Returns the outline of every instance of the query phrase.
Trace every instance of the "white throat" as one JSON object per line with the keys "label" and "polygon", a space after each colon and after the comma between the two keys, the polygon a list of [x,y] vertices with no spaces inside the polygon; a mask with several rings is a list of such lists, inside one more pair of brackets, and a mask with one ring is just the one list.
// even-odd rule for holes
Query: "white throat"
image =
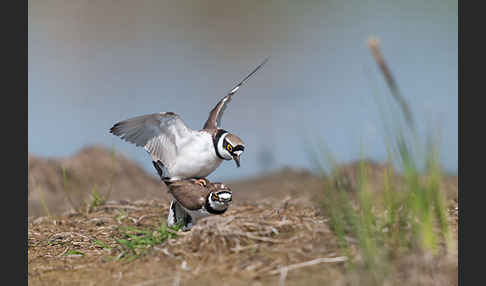
{"label": "white throat", "polygon": [[[230,203],[219,202],[221,201],[215,201],[211,199],[212,195],[210,194],[208,198],[209,204],[211,207],[213,209],[217,211],[222,211],[228,208],[229,204]],[[231,195],[229,194],[221,194],[221,196],[227,196],[231,197]]]}

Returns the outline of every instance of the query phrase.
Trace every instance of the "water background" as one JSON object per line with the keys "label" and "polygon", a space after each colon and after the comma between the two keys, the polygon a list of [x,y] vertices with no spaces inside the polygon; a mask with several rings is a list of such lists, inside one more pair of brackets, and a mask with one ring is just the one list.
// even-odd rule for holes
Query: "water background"
{"label": "water background", "polygon": [[135,116],[154,112],[171,111],[178,113],[192,129],[201,129],[210,109],[243,77],[266,57],[271,56],[270,60],[238,93],[228,107],[223,118],[223,127],[238,134],[247,145],[239,170],[233,162],[225,162],[208,178],[213,179],[240,179],[284,166],[311,168],[305,142],[308,137],[325,139],[332,153],[343,162],[359,158],[361,139],[365,154],[376,160],[383,160],[386,156],[383,126],[373,94],[386,94],[387,89],[367,46],[367,37],[374,35],[380,38],[382,50],[416,119],[422,138],[431,126],[442,131],[441,160],[446,172],[458,172],[458,1],[383,1],[214,1],[133,1],[129,0],[90,1],[32,0],[29,4],[28,57],[28,153],[43,156],[69,156],[88,144],[101,144],[112,147],[137,161],[150,172],[156,173],[146,152],[108,133],[109,129],[115,122]]}

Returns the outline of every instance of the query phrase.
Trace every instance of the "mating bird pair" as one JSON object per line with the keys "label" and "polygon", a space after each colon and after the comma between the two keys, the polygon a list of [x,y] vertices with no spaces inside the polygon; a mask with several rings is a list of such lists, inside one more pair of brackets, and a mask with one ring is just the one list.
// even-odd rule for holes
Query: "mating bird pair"
{"label": "mating bird pair", "polygon": [[220,214],[225,212],[232,200],[232,193],[228,186],[220,183],[212,183],[205,179],[211,173],[225,160],[234,160],[237,166],[240,167],[240,157],[245,148],[243,141],[236,135],[221,128],[221,118],[232,97],[249,78],[267,62],[267,58],[238,84],[212,109],[206,122],[201,130],[193,130],[184,123],[180,116],[172,112],[164,112],[144,115],[128,119],[117,123],[110,129],[110,133],[119,136],[123,139],[138,146],[142,146],[151,156],[153,164],[162,180],[166,183],[173,198],[169,211],[168,226],[183,223],[183,229],[189,229],[196,223],[197,219],[213,214]]}

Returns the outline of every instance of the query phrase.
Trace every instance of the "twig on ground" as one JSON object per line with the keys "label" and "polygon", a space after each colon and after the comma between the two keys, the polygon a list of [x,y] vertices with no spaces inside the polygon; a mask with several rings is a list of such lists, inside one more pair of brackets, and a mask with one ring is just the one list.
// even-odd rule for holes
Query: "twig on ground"
{"label": "twig on ground", "polygon": [[134,286],[140,286],[157,285],[164,285],[160,283],[167,280],[166,278],[159,278],[161,279],[156,279],[142,282],[142,283],[135,284]]}
{"label": "twig on ground", "polygon": [[58,255],[57,256],[57,257],[61,257],[62,256],[66,253],[67,253],[68,249],[69,251],[69,246],[67,247],[66,248],[63,252]]}
{"label": "twig on ground", "polygon": [[309,266],[315,265],[321,263],[330,263],[343,262],[349,259],[345,256],[339,256],[341,257],[327,258],[320,258],[305,262],[291,265],[283,267],[280,267],[279,269],[272,271],[269,272],[269,274],[275,274],[282,273],[282,271],[287,271],[296,269]]}
{"label": "twig on ground", "polygon": [[256,240],[267,242],[278,243],[283,243],[287,242],[286,240],[274,239],[266,237],[261,237],[250,234],[252,233],[237,232],[233,232],[233,234],[243,236],[251,239]]}
{"label": "twig on ground", "polygon": [[135,210],[139,211],[144,209],[141,208],[138,208],[133,206],[127,205],[102,205],[104,206],[100,206],[97,208],[106,209],[126,209]]}
{"label": "twig on ground", "polygon": [[280,275],[279,284],[280,286],[284,286],[288,271],[288,268],[284,268],[284,270],[283,268],[281,272],[280,270]]}

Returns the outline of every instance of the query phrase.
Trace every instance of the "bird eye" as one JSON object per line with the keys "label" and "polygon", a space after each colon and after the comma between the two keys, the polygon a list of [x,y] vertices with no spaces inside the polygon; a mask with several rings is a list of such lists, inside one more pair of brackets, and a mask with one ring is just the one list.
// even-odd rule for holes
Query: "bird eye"
{"label": "bird eye", "polygon": [[227,144],[227,150],[230,152],[232,152],[233,149],[231,145],[229,144]]}

